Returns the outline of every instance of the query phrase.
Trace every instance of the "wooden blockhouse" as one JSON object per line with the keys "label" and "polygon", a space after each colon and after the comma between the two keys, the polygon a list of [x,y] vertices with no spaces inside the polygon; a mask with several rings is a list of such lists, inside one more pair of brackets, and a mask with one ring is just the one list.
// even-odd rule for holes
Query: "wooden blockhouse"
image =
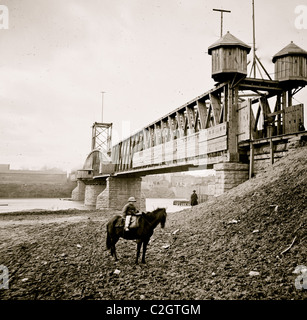
{"label": "wooden blockhouse", "polygon": [[228,31],[225,35],[213,44],[208,48],[208,54],[212,56],[212,77],[215,81],[219,82],[223,82],[227,80],[231,79],[235,76],[246,77],[247,73],[247,55],[250,51],[251,47],[241,41],[234,36]]}
{"label": "wooden blockhouse", "polygon": [[274,55],[272,60],[275,65],[275,79],[281,82],[285,85],[289,85],[290,83],[295,86],[298,85],[303,85],[303,86],[307,84],[307,51],[306,51],[299,47],[291,41],[291,43],[284,48],[275,55]]}

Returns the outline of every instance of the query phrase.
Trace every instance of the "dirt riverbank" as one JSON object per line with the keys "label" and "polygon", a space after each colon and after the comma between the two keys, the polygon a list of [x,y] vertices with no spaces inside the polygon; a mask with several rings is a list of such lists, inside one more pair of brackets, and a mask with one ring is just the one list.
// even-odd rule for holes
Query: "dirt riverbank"
{"label": "dirt riverbank", "polygon": [[0,265],[5,265],[9,271],[9,289],[0,289],[0,299],[122,299],[126,300],[149,299],[272,299],[276,300],[287,299],[301,300],[307,298],[307,290],[296,288],[295,281],[300,274],[292,273],[298,265],[307,265],[306,199],[307,181],[307,147],[291,152],[286,158],[279,161],[269,170],[214,200],[204,203],[193,208],[174,213],[168,213],[166,229],[156,228],[147,251],[147,265],[134,265],[136,245],[134,241],[120,240],[117,245],[119,261],[115,262],[105,248],[106,223],[115,212],[87,211],[72,210],[55,212],[43,212],[4,214],[0,215]]}

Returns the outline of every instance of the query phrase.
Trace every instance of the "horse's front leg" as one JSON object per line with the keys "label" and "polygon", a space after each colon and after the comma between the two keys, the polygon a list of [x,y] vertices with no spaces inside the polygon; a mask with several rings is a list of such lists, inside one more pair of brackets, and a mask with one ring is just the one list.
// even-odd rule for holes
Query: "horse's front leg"
{"label": "horse's front leg", "polygon": [[149,240],[150,239],[146,239],[143,243],[143,247],[142,258],[142,263],[144,264],[146,263],[145,260],[146,251]]}
{"label": "horse's front leg", "polygon": [[137,245],[137,252],[136,259],[135,263],[138,264],[138,260],[140,255],[141,245],[142,247],[142,241],[140,240],[138,240]]}
{"label": "horse's front leg", "polygon": [[118,260],[116,252],[116,248],[114,244],[113,249],[113,254],[115,261],[119,261]]}
{"label": "horse's front leg", "polygon": [[117,243],[119,239],[117,238],[113,238],[112,241],[111,246],[110,250],[111,248],[111,255],[114,257],[115,261],[119,261],[118,260],[116,252],[116,243]]}
{"label": "horse's front leg", "polygon": [[115,244],[112,244],[111,249],[111,256],[113,256],[116,262],[117,260],[118,262],[118,258],[117,257]]}

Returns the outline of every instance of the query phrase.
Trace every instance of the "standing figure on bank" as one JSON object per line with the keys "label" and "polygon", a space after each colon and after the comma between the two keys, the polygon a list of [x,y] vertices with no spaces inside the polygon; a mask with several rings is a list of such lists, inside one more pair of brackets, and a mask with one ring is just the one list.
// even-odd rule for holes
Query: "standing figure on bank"
{"label": "standing figure on bank", "polygon": [[298,127],[299,131],[305,131],[305,128],[303,123],[300,118],[299,123],[299,129]]}
{"label": "standing figure on bank", "polygon": [[193,190],[193,192],[191,196],[191,206],[194,206],[198,204],[198,197],[196,193],[196,190]]}
{"label": "standing figure on bank", "polygon": [[137,213],[138,211],[134,204],[136,201],[134,197],[130,197],[128,200],[128,202],[124,207],[122,211],[123,218],[125,219],[125,231],[129,231],[129,225],[131,220],[131,216]]}

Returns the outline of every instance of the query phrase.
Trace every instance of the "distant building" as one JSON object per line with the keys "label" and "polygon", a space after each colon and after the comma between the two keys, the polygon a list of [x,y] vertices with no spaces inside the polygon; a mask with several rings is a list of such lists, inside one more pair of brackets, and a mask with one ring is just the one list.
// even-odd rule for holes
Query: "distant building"
{"label": "distant building", "polygon": [[63,171],[57,170],[10,170],[10,164],[0,164],[0,184],[9,184],[16,183],[14,184],[39,183],[53,184],[58,183],[67,183],[67,173]]}
{"label": "distant building", "polygon": [[10,165],[8,164],[0,164],[0,172],[4,172],[10,170]]}
{"label": "distant building", "polygon": [[72,191],[76,186],[76,181],[71,180],[71,176],[67,177],[67,173],[58,169],[44,170],[10,170],[10,165],[6,164],[0,164],[0,198],[67,198],[71,196]]}
{"label": "distant building", "polygon": [[171,191],[173,195],[177,198],[183,199],[190,199],[190,195],[193,190],[197,192],[200,202],[206,201],[211,195],[210,190],[210,185],[215,183],[215,176],[199,176],[177,173],[172,174],[152,175],[142,177],[142,188],[150,198],[152,195],[156,195],[158,190],[166,190]]}

